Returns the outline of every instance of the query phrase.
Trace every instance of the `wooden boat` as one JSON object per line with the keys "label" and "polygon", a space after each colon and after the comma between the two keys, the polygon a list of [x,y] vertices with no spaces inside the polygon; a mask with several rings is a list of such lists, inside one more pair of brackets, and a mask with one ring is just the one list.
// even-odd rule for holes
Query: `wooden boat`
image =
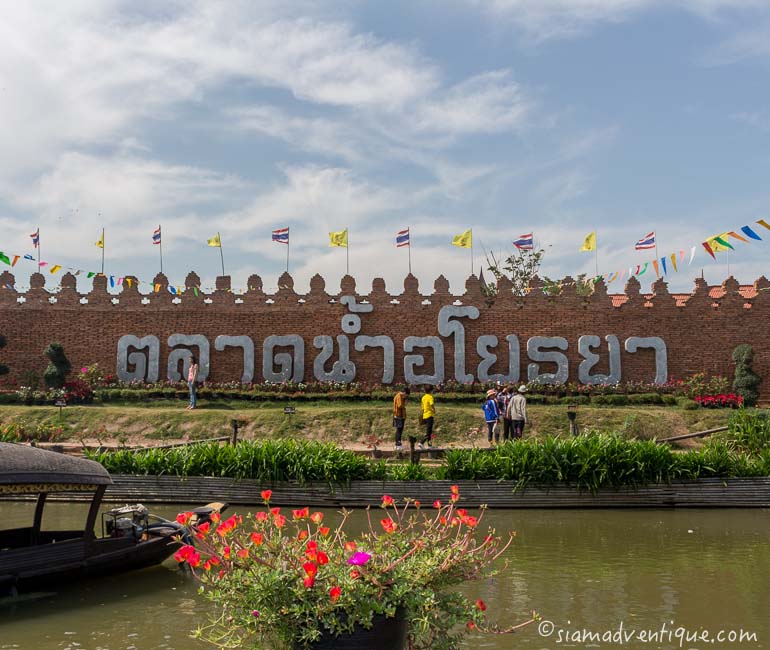
{"label": "wooden boat", "polygon": [[[150,515],[143,506],[137,505],[114,509],[102,514],[102,536],[97,538],[95,530],[105,489],[113,482],[109,473],[97,462],[16,444],[0,443],[0,498],[38,497],[31,526],[3,530],[0,520],[0,597],[34,591],[91,576],[98,576],[142,568],[160,563],[176,550],[181,529],[178,523]],[[43,514],[48,496],[72,493],[93,493],[83,530],[42,530]],[[211,506],[198,509],[199,517],[204,518],[213,511]]]}

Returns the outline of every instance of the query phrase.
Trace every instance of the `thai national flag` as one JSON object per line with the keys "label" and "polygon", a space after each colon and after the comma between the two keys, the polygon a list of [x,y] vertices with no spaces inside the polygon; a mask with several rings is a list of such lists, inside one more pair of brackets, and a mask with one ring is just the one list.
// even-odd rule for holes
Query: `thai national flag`
{"label": "thai national flag", "polygon": [[635,247],[636,250],[644,250],[651,249],[655,248],[656,244],[655,239],[655,231],[649,233],[643,238],[636,242]]}
{"label": "thai national flag", "polygon": [[396,236],[396,247],[410,246],[410,233],[409,228],[398,232]]}
{"label": "thai national flag", "polygon": [[160,245],[161,243],[161,227],[159,226],[153,233],[152,238],[153,244]]}
{"label": "thai national flag", "polygon": [[36,249],[39,245],[39,227],[34,234],[33,232],[30,236],[32,240],[33,245]]}
{"label": "thai national flag", "polygon": [[533,233],[520,235],[518,239],[513,241],[513,245],[520,250],[534,250],[533,239]]}
{"label": "thai national flag", "polygon": [[289,227],[278,229],[272,231],[272,241],[288,245],[289,243]]}

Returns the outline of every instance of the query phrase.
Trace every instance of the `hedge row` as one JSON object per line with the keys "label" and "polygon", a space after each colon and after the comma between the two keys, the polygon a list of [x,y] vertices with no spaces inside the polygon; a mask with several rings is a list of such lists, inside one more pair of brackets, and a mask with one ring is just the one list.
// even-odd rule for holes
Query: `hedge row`
{"label": "hedge row", "polygon": [[[319,401],[356,402],[390,402],[394,393],[385,391],[367,392],[352,392],[279,394],[274,392],[263,392],[228,390],[211,390],[204,388],[198,390],[198,399],[214,401],[238,401],[267,403],[276,402],[310,403]],[[633,394],[583,395],[562,397],[530,393],[527,397],[528,403],[532,405],[600,405],[617,406],[640,405],[680,406],[686,408],[698,408],[697,404],[687,398],[655,393]],[[159,388],[157,389],[97,389],[94,394],[94,402],[107,403],[136,403],[163,400],[179,401],[188,399],[187,391],[174,388]],[[443,393],[436,393],[436,397],[445,403],[476,404],[482,400],[482,396],[457,393]],[[44,405],[51,404],[51,400],[42,399],[24,400],[14,392],[0,393],[0,404],[29,404]]]}

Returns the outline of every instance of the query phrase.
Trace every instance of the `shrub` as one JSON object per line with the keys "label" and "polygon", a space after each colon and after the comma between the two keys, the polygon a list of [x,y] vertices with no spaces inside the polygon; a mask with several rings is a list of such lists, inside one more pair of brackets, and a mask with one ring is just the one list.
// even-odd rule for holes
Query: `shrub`
{"label": "shrub", "polygon": [[755,406],[759,396],[758,387],[762,380],[752,369],[753,358],[754,354],[752,346],[747,344],[737,345],[733,352],[732,357],[736,365],[733,385],[733,389],[735,393],[743,398],[743,403],[747,406]]}
{"label": "shrub", "polygon": [[65,355],[63,347],[60,343],[51,342],[45,351],[45,355],[48,357],[50,362],[44,373],[44,380],[47,388],[59,389],[63,387],[67,376],[71,370],[71,364]]}

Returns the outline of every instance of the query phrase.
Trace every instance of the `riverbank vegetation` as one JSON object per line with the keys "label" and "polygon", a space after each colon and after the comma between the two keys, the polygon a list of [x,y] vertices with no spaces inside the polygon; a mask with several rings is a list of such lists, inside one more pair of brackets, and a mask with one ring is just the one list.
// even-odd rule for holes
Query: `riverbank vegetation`
{"label": "riverbank vegetation", "polygon": [[725,436],[707,442],[701,449],[678,452],[667,445],[648,440],[627,440],[615,434],[594,432],[566,438],[550,437],[510,442],[491,449],[455,449],[446,451],[445,463],[436,466],[400,464],[372,460],[331,444],[308,441],[246,441],[233,446],[204,443],[180,448],[88,453],[89,457],[100,462],[112,473],[128,474],[230,477],[236,479],[253,479],[266,483],[282,481],[346,483],[355,480],[510,480],[523,487],[529,484],[548,485],[564,484],[591,491],[606,487],[638,486],[686,479],[770,476],[770,448],[753,448],[743,443],[750,427],[753,444],[770,434],[770,422],[765,415],[741,413]]}

